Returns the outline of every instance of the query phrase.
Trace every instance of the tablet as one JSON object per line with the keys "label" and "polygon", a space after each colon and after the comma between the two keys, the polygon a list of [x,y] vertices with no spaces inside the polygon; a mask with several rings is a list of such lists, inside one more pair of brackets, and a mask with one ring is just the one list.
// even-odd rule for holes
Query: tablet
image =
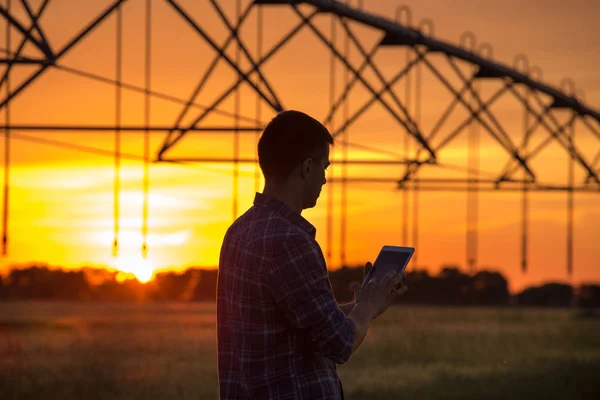
{"label": "tablet", "polygon": [[362,285],[363,287],[369,281],[374,278],[380,280],[390,271],[394,270],[402,273],[406,268],[414,252],[414,248],[410,247],[390,246],[386,244],[381,250],[374,263],[373,262],[374,269],[371,270],[365,279]]}

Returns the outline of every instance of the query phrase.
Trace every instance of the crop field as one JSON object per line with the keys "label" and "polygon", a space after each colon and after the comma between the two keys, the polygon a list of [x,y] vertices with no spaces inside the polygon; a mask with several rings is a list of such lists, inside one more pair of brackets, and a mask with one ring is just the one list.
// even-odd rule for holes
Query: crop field
{"label": "crop field", "polygon": [[[576,319],[574,310],[552,309],[479,308],[448,308],[395,306],[375,321],[364,344],[348,363],[338,367],[348,399],[569,399],[600,399],[600,319]],[[211,304],[161,303],[72,303],[0,302],[0,395],[1,399],[217,399],[215,306]]]}

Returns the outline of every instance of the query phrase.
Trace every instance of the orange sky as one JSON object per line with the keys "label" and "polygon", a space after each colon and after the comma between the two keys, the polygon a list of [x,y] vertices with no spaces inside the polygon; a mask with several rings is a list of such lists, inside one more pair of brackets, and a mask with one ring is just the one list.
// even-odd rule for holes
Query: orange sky
{"label": "orange sky", "polygon": [[[9,254],[0,265],[36,261],[75,267],[85,264],[113,264],[113,162],[112,158],[15,139],[11,143],[11,203],[9,227]],[[587,104],[600,109],[600,81],[596,70],[600,59],[600,32],[594,20],[600,6],[588,0],[567,4],[559,1],[529,2],[464,0],[449,2],[437,0],[424,2],[408,1],[417,20],[427,17],[435,22],[435,35],[455,44],[462,30],[473,30],[481,41],[493,44],[494,58],[510,65],[515,54],[524,53],[544,70],[544,81],[554,85],[567,75],[585,90]],[[174,165],[160,164],[151,166],[149,257],[156,268],[216,265],[222,236],[232,220],[230,165]],[[508,193],[481,194],[479,250],[480,266],[499,269],[509,277],[513,290],[546,280],[569,280],[566,271],[566,194],[533,194],[531,200],[530,272],[520,274],[520,195]],[[11,103],[11,122],[15,124],[114,124],[114,87],[51,69]],[[164,1],[153,2],[152,89],[186,99],[214,54]],[[264,72],[286,108],[301,109],[322,120],[328,105],[329,54],[307,29],[265,65]],[[360,264],[373,259],[383,244],[402,244],[401,195],[391,184],[350,185],[347,256],[349,263]],[[443,264],[465,265],[466,195],[460,194],[421,192],[418,263],[434,272]],[[574,281],[600,281],[599,251],[597,244],[600,222],[599,195],[576,195]],[[123,160],[122,170],[120,255],[139,256],[141,247],[143,165],[139,161]],[[113,15],[58,63],[109,78],[114,78],[115,19]],[[54,49],[60,49],[69,38],[111,2],[107,1],[68,3],[51,1],[41,23]],[[350,141],[402,153],[402,129],[380,106],[374,106],[349,129]],[[143,1],[130,0],[124,7],[124,82],[143,86]],[[232,136],[227,134],[198,134],[184,138],[168,156],[232,156]],[[427,71],[423,73],[422,130],[428,132],[452,97]],[[567,159],[561,147],[552,144],[532,164],[541,181],[559,184],[566,183]],[[24,135],[78,144],[112,151],[114,134],[15,132]],[[286,7],[265,10],[265,50],[298,20]],[[502,100],[492,108],[511,137],[520,140],[522,115],[515,101]],[[220,44],[227,33],[208,6],[180,2]],[[509,156],[487,135],[482,138],[482,170],[498,173]],[[143,124],[143,95],[123,91],[123,124]],[[224,63],[197,102],[208,105],[235,77]],[[182,106],[159,99],[152,99],[152,124],[172,125]],[[385,49],[375,59],[385,77],[393,76],[405,61],[404,49]],[[318,228],[317,239],[326,252],[326,218],[327,188],[317,206],[304,214]],[[465,133],[438,154],[440,162],[465,166],[466,140]],[[251,205],[254,191],[254,165],[242,167],[239,209],[241,213]],[[352,167],[350,175],[398,178],[401,167]],[[600,142],[583,131],[577,138],[583,154],[591,160],[600,148]],[[143,138],[138,134],[130,134],[123,138],[123,152],[142,155]],[[392,17],[396,1],[368,1],[368,11]],[[241,91],[243,115],[254,117],[256,98],[247,87]],[[367,49],[380,38],[380,33],[352,24]],[[339,208],[336,207],[332,269],[339,265]],[[368,99],[365,89],[357,86],[350,100],[350,113]],[[243,35],[246,44],[254,50],[256,22],[252,16]],[[254,139],[252,133],[242,139],[242,156],[253,157]],[[424,170],[422,177],[465,177],[433,168]],[[16,67],[12,76],[14,88],[34,67]],[[457,110],[440,135],[457,125],[467,113]],[[203,122],[207,125],[232,125],[230,118],[211,116]],[[352,150],[351,158],[381,158],[386,156]],[[330,20],[322,15],[316,24],[327,32]],[[156,150],[165,136],[153,134],[152,149]],[[487,97],[498,84],[484,84],[483,94]],[[232,97],[220,106],[222,110],[233,111]],[[378,90],[381,86],[371,72],[365,76]],[[538,143],[548,135],[539,129],[532,143]],[[5,24],[0,20],[0,43],[5,44]],[[349,59],[356,65],[362,61],[354,49]],[[233,16],[233,1],[221,1]],[[263,106],[263,121],[274,115]],[[339,204],[339,186],[334,186],[334,201]],[[342,69],[338,69],[338,91],[342,83]],[[184,121],[189,121],[199,112],[193,109]],[[20,5],[14,2],[17,17],[21,16]],[[403,96],[405,87],[401,83],[396,89]],[[24,54],[37,56],[31,46]],[[442,67],[444,74],[451,76],[452,70]],[[577,168],[576,177],[581,180],[583,172]],[[13,49],[20,37],[15,32]],[[36,10],[41,1],[31,2]]]}

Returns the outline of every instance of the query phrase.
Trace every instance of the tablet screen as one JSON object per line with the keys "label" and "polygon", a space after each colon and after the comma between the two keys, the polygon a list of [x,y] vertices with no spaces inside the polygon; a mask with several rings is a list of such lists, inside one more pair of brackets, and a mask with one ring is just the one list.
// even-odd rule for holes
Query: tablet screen
{"label": "tablet screen", "polygon": [[405,263],[406,263],[410,256],[410,252],[382,251],[376,261],[376,265],[390,264],[397,265],[404,267]]}
{"label": "tablet screen", "polygon": [[374,269],[372,269],[364,280],[362,286],[364,287],[366,283],[375,278],[378,279],[382,279],[389,271],[396,271],[400,273],[404,272],[405,267],[412,255],[412,251],[398,251],[382,250],[379,254],[375,262]]}

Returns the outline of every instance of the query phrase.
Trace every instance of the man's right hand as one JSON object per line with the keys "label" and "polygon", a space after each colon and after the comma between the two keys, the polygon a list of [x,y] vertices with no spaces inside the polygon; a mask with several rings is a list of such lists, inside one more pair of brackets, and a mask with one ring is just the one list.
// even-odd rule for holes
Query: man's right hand
{"label": "man's right hand", "polygon": [[361,307],[367,307],[371,312],[373,320],[389,308],[396,298],[405,293],[408,289],[403,283],[404,274],[391,271],[379,281],[375,279],[371,280],[361,288],[359,284],[354,284],[353,286],[355,293],[355,303]]}
{"label": "man's right hand", "polygon": [[379,281],[375,280],[370,281],[362,288],[356,282],[353,286],[355,293],[355,306],[347,317],[355,324],[354,335],[353,352],[357,350],[365,339],[371,321],[383,313],[393,302],[398,297],[406,292],[408,288],[403,283],[404,274],[399,274],[392,271]]}

